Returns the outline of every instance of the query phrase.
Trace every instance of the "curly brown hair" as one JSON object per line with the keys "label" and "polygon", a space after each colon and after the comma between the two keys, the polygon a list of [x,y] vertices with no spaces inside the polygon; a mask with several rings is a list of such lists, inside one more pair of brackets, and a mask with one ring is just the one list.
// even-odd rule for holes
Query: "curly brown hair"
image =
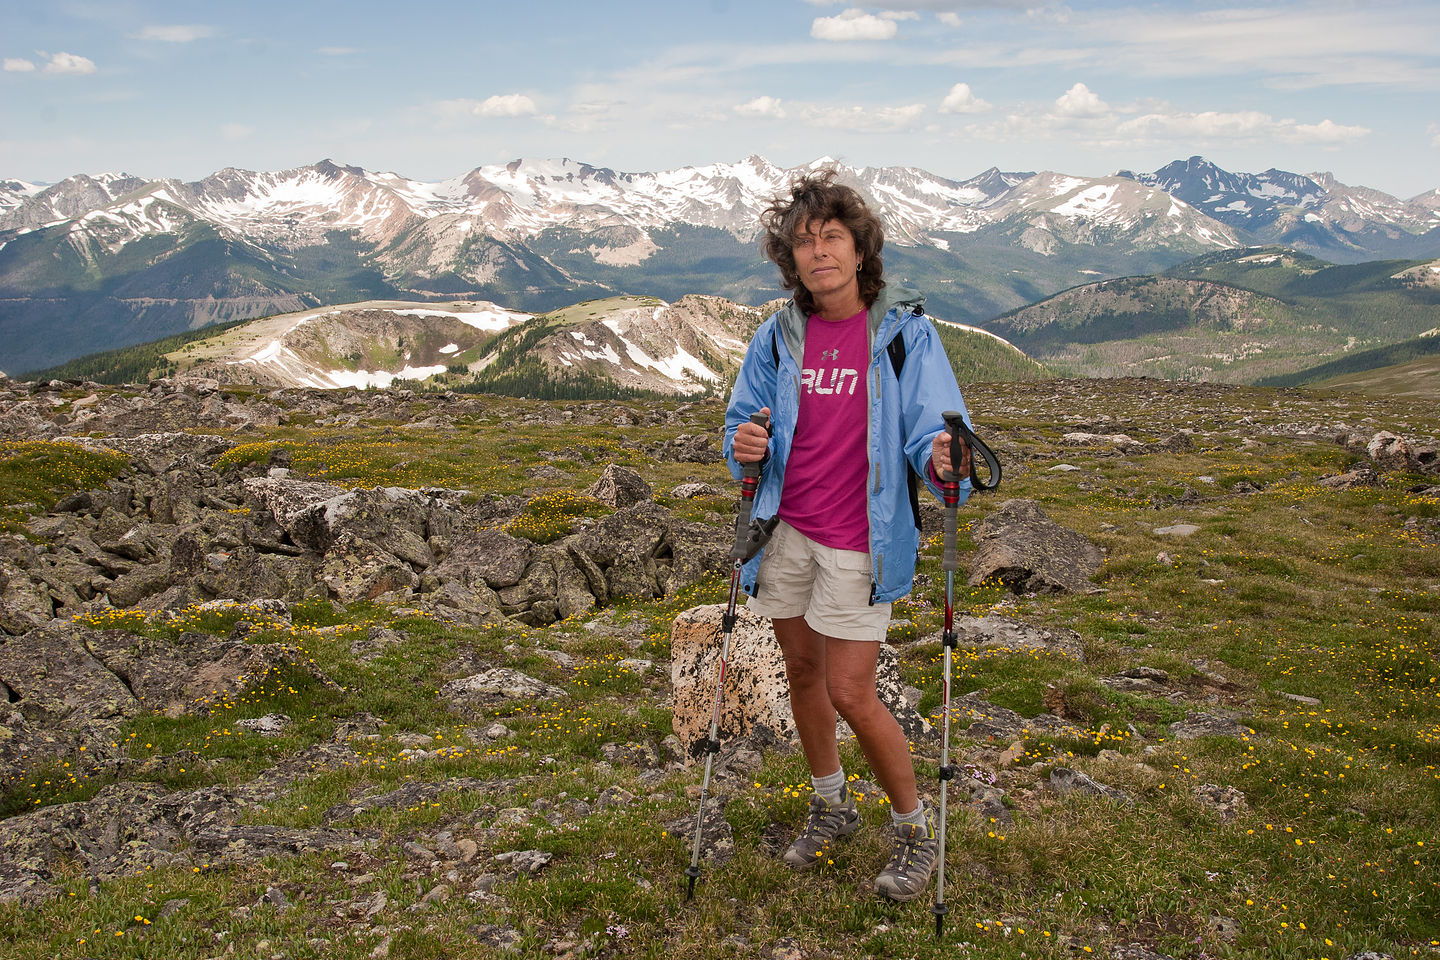
{"label": "curly brown hair", "polygon": [[882,260],[883,228],[879,219],[855,190],[837,182],[840,173],[832,168],[825,168],[800,177],[791,182],[788,196],[777,196],[761,215],[763,252],[780,268],[782,287],[791,291],[796,304],[807,313],[816,313],[816,304],[800,280],[793,252],[798,233],[813,222],[835,221],[844,224],[853,236],[860,263],[858,276],[860,298],[867,308],[873,304],[884,285]]}

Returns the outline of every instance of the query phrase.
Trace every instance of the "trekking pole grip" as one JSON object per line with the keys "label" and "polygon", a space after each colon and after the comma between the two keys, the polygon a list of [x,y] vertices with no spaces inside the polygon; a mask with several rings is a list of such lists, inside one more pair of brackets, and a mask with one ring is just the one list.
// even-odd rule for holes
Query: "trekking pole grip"
{"label": "trekking pole grip", "polygon": [[[744,464],[742,468],[742,477],[758,479],[761,474],[763,458],[752,463]],[[750,416],[750,422],[769,433],[769,417],[766,413],[756,412]]]}
{"label": "trekking pole grip", "polygon": [[944,532],[944,552],[941,569],[952,571],[958,568],[957,541],[957,513],[959,497],[959,467],[963,458],[962,433],[964,422],[962,414],[957,411],[946,411],[942,414],[950,439],[951,471],[940,479],[945,509]]}
{"label": "trekking pole grip", "polygon": [[[741,497],[737,507],[735,534],[731,557],[738,560],[748,559],[751,533],[751,509],[762,471],[763,459],[742,465]],[[768,432],[769,416],[758,412],[751,415],[750,421]]]}

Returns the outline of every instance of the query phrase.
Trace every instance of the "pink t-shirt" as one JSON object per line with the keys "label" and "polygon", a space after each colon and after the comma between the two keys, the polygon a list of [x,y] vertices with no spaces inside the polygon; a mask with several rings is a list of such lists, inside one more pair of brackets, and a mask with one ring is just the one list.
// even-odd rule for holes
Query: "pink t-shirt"
{"label": "pink t-shirt", "polygon": [[832,322],[812,314],[807,323],[798,418],[785,472],[778,516],[816,542],[833,548],[869,552],[869,534],[866,493],[869,470],[867,449],[868,353],[867,313],[862,311],[849,318]]}

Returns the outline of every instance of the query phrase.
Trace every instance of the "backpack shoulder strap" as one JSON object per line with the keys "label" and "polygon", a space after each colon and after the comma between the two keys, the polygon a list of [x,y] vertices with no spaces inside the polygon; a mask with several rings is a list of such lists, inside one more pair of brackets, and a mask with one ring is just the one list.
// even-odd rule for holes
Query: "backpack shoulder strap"
{"label": "backpack shoulder strap", "polygon": [[[887,348],[893,371],[898,382],[905,361],[907,349],[902,331],[892,338]],[[920,512],[918,485],[918,479],[913,469],[907,469],[908,496],[916,530],[921,529],[922,524]]]}
{"label": "backpack shoulder strap", "polygon": [[902,367],[905,361],[907,349],[902,331],[895,336],[890,342],[887,348],[893,371],[898,381]]}

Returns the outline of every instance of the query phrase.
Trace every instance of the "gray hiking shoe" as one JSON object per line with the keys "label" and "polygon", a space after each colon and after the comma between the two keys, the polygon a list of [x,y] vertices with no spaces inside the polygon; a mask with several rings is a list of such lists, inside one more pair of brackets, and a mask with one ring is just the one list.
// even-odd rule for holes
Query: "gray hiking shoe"
{"label": "gray hiking shoe", "polygon": [[925,825],[899,824],[894,826],[894,836],[890,861],[875,880],[875,891],[892,900],[909,902],[923,894],[934,872],[938,858],[938,841],[932,812],[927,811]]}
{"label": "gray hiking shoe", "polygon": [[832,804],[817,794],[811,796],[809,815],[799,835],[783,855],[782,860],[795,870],[806,870],[824,861],[833,841],[856,831],[862,825],[854,799],[847,790],[841,804]]}

